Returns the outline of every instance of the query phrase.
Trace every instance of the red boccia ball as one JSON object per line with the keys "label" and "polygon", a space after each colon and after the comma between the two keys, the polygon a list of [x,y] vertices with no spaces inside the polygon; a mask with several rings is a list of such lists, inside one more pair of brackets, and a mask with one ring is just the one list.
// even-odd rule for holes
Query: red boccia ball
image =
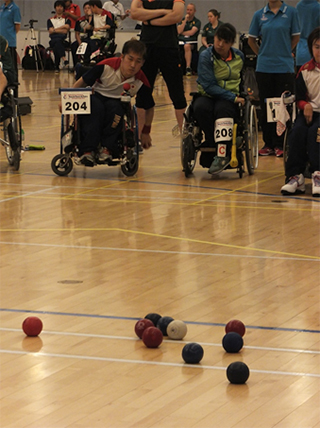
{"label": "red boccia ball", "polygon": [[156,348],[161,345],[161,344],[163,340],[163,335],[161,331],[157,328],[153,326],[146,328],[144,332],[143,331],[142,339],[146,347],[151,348]]}
{"label": "red boccia ball", "polygon": [[151,320],[147,319],[140,319],[135,325],[135,332],[137,336],[141,339],[144,331],[145,331],[146,328],[154,326],[153,322]]}
{"label": "red boccia ball", "polygon": [[29,316],[31,317],[28,317],[23,321],[22,328],[25,334],[32,337],[38,336],[41,332],[43,327],[43,323],[42,322],[39,318],[34,316]]}
{"label": "red boccia ball", "polygon": [[226,325],[225,328],[225,332],[228,333],[233,332],[237,333],[242,337],[243,337],[246,331],[246,328],[243,322],[239,320],[235,319],[234,320],[230,320]]}

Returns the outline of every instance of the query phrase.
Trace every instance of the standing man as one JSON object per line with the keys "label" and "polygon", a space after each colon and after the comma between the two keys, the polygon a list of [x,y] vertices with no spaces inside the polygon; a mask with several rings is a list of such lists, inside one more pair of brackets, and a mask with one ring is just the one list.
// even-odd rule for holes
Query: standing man
{"label": "standing man", "polygon": [[142,87],[137,96],[136,105],[138,107],[139,123],[141,129],[141,143],[144,148],[149,148],[151,144],[150,132],[154,114],[154,100],[152,94],[155,81],[159,69],[160,70],[168,88],[169,94],[174,106],[176,118],[181,131],[183,120],[183,114],[187,105],[184,93],[183,78],[179,56],[178,36],[176,24],[181,21],[184,13],[184,0],[132,0],[131,9],[131,17],[135,20],[142,21],[141,39],[145,44],[147,48],[147,53],[146,60],[142,69],[144,72],[152,88]]}
{"label": "standing man", "polygon": [[17,43],[16,36],[20,29],[21,25],[21,16],[19,7],[15,4],[13,0],[4,0],[3,4],[0,8],[0,33],[8,42],[9,49],[11,52],[13,63],[18,76],[17,58],[17,54],[16,49]]}
{"label": "standing man", "polygon": [[192,73],[191,66],[192,56],[192,52],[197,46],[198,41],[198,37],[201,27],[201,21],[195,17],[196,8],[194,4],[190,2],[187,7],[185,18],[179,23],[177,28],[179,36],[179,41],[184,42],[184,52],[186,64],[186,75],[191,77]]}
{"label": "standing man", "polygon": [[80,7],[76,4],[72,3],[72,1],[70,0],[65,0],[65,7],[64,16],[70,20],[71,24],[71,29],[74,29],[77,21],[81,16],[81,12]]}
{"label": "standing man", "polygon": [[117,27],[121,26],[120,25],[120,20],[123,21],[130,14],[130,10],[125,11],[123,6],[120,2],[119,0],[109,0],[111,1],[106,1],[103,5],[103,9],[112,13],[114,17]]}

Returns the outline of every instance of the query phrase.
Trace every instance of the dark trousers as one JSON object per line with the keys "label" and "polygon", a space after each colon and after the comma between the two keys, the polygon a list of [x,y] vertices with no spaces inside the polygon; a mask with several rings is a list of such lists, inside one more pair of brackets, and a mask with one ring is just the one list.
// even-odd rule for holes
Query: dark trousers
{"label": "dark trousers", "polygon": [[[214,99],[204,96],[200,96],[195,99],[193,103],[193,108],[195,117],[200,127],[205,134],[205,139],[208,146],[214,146],[215,139],[214,138],[214,125],[216,120],[222,118],[231,118],[235,119],[237,116],[237,108],[236,104],[226,100],[220,100]],[[230,144],[226,143],[231,149],[231,140]]]}
{"label": "dark trousers", "polygon": [[159,70],[162,72],[163,78],[167,86],[170,98],[173,104],[175,109],[184,109],[187,105],[184,93],[183,78],[179,56],[179,52],[178,48],[170,48],[156,47],[152,45],[147,45],[147,51],[146,60],[142,68],[150,84],[151,88],[149,88],[144,85],[139,91],[136,98],[136,104],[138,108],[149,109],[155,105],[152,95],[155,81]]}
{"label": "dark trousers", "polygon": [[53,51],[55,59],[55,68],[58,69],[59,67],[60,62],[61,58],[65,56],[65,47],[64,43],[65,41],[65,37],[66,36],[57,34],[51,38],[49,44]]}
{"label": "dark trousers", "polygon": [[256,72],[256,78],[259,90],[261,113],[261,118],[260,116],[264,145],[270,148],[282,148],[284,135],[280,136],[276,135],[276,123],[267,123],[267,111],[266,98],[280,97],[284,91],[287,90],[294,94],[295,82],[295,75],[292,73],[268,73]]}
{"label": "dark trousers", "polygon": [[122,119],[124,114],[124,110],[121,101],[117,99],[108,98],[96,93],[91,96],[91,115],[79,115],[80,123],[80,128],[81,154],[87,152],[96,151],[99,146],[105,147],[114,155],[118,155],[118,139],[122,129]]}
{"label": "dark trousers", "polygon": [[307,162],[309,161],[310,165],[310,172],[319,171],[320,169],[320,144],[317,140],[317,131],[320,130],[320,113],[313,113],[313,120],[311,125],[307,125],[302,111],[297,117],[297,118],[293,128],[290,133],[288,142],[289,146],[289,154],[286,165],[286,177],[289,178],[292,176],[304,173]]}
{"label": "dark trousers", "polygon": [[[77,41],[74,41],[71,45],[71,49],[73,61],[73,66],[75,67],[78,62],[80,62],[80,56],[76,54],[77,48],[78,50],[79,45]],[[87,44],[86,50],[83,56],[83,59],[85,64],[89,64],[90,60],[90,56],[91,52],[90,48],[89,43],[85,42],[81,42]]]}

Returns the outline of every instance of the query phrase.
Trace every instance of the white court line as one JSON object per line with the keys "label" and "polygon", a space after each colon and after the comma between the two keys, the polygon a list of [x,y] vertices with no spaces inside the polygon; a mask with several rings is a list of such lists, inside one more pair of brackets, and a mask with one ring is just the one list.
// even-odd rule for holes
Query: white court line
{"label": "white court line", "polygon": [[[58,248],[77,249],[94,250],[115,251],[119,251],[130,252],[163,254],[184,255],[219,257],[242,258],[265,259],[286,260],[299,261],[303,261],[320,262],[320,259],[311,259],[304,257],[300,257],[270,256],[244,255],[240,255],[221,253],[211,253],[189,252],[170,251],[160,250],[138,249],[106,247],[71,245],[43,244],[34,243],[12,242],[0,241],[0,245],[19,245],[26,246],[49,247]],[[255,250],[254,248],[246,250]]]}
{"label": "white court line", "polygon": [[[99,357],[79,355],[69,354],[61,354],[53,353],[37,352],[17,351],[0,349],[0,353],[6,354],[27,355],[31,355],[37,357],[50,357],[63,358],[83,360],[88,360],[110,362],[136,364],[177,367],[185,368],[185,367],[201,369],[218,370],[226,370],[226,367],[212,366],[198,364],[192,365],[193,364],[159,362],[153,361],[137,360],[121,359],[115,358]],[[299,376],[320,378],[320,374],[307,373],[301,372],[294,372],[274,371],[251,369],[250,370],[251,373],[268,374],[274,375],[293,376]]]}
{"label": "white court line", "polygon": [[[43,330],[40,334],[71,336],[79,337],[96,338],[108,339],[119,340],[136,341],[140,341],[140,339],[133,337],[106,335],[85,333],[67,332],[51,331],[47,331]],[[242,349],[249,349],[267,351],[281,352],[285,352],[303,354],[320,354],[320,351],[285,348],[260,347],[256,346],[248,346],[244,345]],[[184,344],[191,343],[190,341],[174,340],[168,340],[164,339],[162,343],[172,343]],[[223,345],[220,343],[216,343],[196,342],[203,346],[221,347]],[[0,331],[22,332],[22,329],[8,328],[0,328]]]}
{"label": "white court line", "polygon": [[[40,190],[32,192],[22,194],[9,198],[7,198],[0,200],[0,204],[1,203],[14,200],[16,199],[23,198],[25,197],[35,195],[33,194],[45,193],[52,190],[54,188],[52,187],[49,188]],[[56,187],[59,188],[59,187],[60,186]]]}

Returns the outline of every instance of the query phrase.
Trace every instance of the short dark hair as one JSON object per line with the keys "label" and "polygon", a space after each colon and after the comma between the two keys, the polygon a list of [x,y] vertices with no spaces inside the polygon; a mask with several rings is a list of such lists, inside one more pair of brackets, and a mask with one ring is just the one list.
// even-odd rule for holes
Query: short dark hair
{"label": "short dark hair", "polygon": [[90,0],[89,2],[90,6],[97,6],[98,8],[102,8],[102,4],[101,0]]}
{"label": "short dark hair", "polygon": [[211,9],[207,12],[210,13],[211,13],[219,19],[220,19],[221,13],[222,12],[219,12],[215,9]]}
{"label": "short dark hair", "polygon": [[235,27],[231,24],[230,23],[226,23],[224,24],[223,24],[219,27],[218,28],[215,35],[216,36],[221,39],[222,39],[229,43],[234,43],[236,38],[236,31]]}
{"label": "short dark hair", "polygon": [[90,1],[86,1],[83,5],[83,10],[85,6],[89,5],[90,7]]}
{"label": "short dark hair", "polygon": [[122,54],[125,55],[127,54],[131,51],[139,55],[141,55],[142,58],[145,59],[146,53],[146,48],[145,44],[141,41],[134,38],[132,38],[124,43],[122,50]]}
{"label": "short dark hair", "polygon": [[64,0],[56,0],[54,4],[54,9],[58,6],[62,6],[64,10],[65,8],[65,4]]}
{"label": "short dark hair", "polygon": [[315,41],[320,40],[320,27],[316,27],[309,35],[307,41],[308,44],[308,48],[312,58],[313,58],[313,56],[312,47]]}

